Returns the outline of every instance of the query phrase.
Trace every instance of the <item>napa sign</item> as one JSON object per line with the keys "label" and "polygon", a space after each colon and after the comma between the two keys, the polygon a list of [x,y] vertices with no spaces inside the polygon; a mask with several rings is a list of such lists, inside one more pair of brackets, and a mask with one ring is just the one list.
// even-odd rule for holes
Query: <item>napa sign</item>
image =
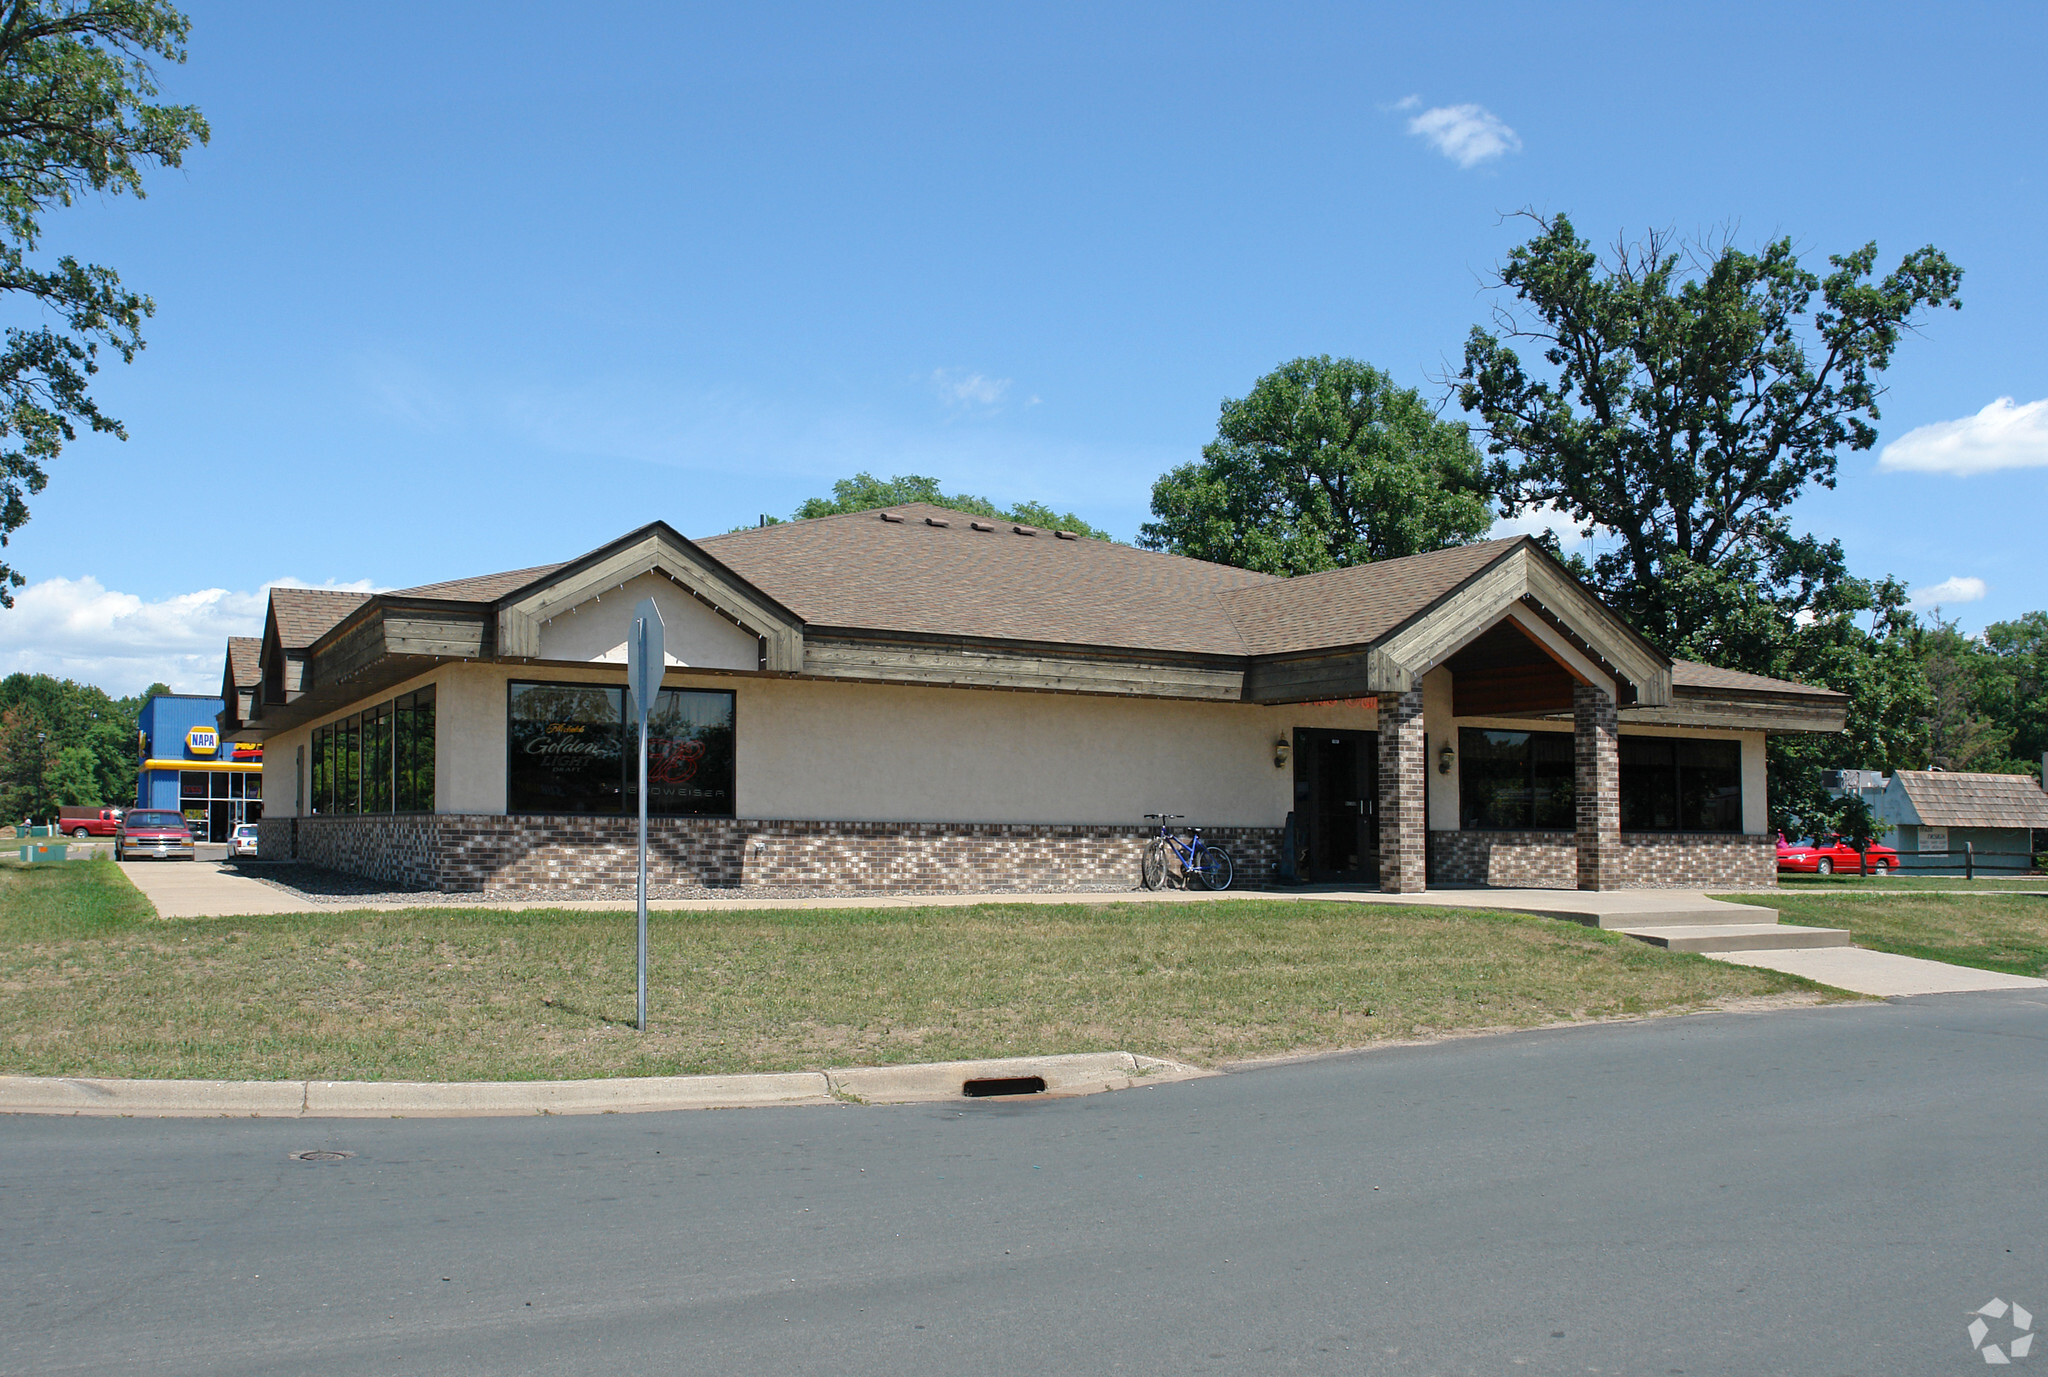
{"label": "napa sign", "polygon": [[220,741],[219,733],[215,728],[203,726],[194,726],[188,730],[185,740],[186,749],[190,754],[205,757],[212,757],[218,752]]}

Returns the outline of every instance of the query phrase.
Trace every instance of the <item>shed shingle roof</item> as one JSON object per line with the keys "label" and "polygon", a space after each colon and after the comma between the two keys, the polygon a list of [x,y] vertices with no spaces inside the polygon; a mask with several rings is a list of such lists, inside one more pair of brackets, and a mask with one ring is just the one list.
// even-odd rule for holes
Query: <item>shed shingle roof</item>
{"label": "shed shingle roof", "polygon": [[2048,792],[2043,791],[2036,776],[1934,771],[1899,771],[1894,777],[1924,823],[1932,826],[2002,828],[2048,828]]}
{"label": "shed shingle roof", "polygon": [[270,593],[270,609],[276,620],[281,644],[287,649],[302,649],[311,645],[369,598],[368,594],[340,590],[273,587]]}

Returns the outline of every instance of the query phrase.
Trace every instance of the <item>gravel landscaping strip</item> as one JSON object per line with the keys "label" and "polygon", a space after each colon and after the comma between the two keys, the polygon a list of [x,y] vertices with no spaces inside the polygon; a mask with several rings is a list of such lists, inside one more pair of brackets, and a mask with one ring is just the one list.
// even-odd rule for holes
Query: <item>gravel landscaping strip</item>
{"label": "gravel landscaping strip", "polygon": [[[299,862],[240,862],[223,866],[224,872],[259,881],[312,905],[350,907],[373,904],[473,906],[479,903],[515,902],[537,906],[574,901],[634,901],[637,892],[633,886],[575,886],[507,888],[460,892],[392,887],[387,882],[355,876]],[[794,886],[715,887],[673,884],[650,884],[650,900],[747,899],[767,900],[857,896],[874,892],[854,889]],[[1128,894],[1138,886],[1085,885],[964,889],[892,888],[876,897],[923,896],[969,893],[997,896],[1027,892],[1071,892],[1077,894]]]}

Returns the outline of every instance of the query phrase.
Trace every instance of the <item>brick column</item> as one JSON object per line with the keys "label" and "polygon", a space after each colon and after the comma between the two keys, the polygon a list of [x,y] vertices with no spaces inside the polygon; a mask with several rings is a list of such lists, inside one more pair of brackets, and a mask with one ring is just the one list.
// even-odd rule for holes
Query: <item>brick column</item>
{"label": "brick column", "polygon": [[1427,819],[1425,794],[1427,745],[1422,693],[1419,687],[1403,694],[1378,696],[1380,873],[1383,893],[1419,893],[1425,890]]}
{"label": "brick column", "polygon": [[1618,709],[1613,697],[1600,689],[1584,685],[1574,685],[1574,737],[1577,888],[1590,891],[1618,889],[1621,864],[1619,833]]}

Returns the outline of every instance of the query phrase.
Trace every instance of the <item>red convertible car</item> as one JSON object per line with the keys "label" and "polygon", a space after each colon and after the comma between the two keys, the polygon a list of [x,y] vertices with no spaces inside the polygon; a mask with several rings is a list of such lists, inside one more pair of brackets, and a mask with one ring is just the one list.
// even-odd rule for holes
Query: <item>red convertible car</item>
{"label": "red convertible car", "polygon": [[[1862,874],[1862,858],[1851,844],[1840,835],[1788,843],[1780,834],[1777,844],[1777,867],[1780,872],[1827,875],[1835,873]],[[1881,877],[1900,868],[1896,850],[1873,842],[1867,847],[1870,874]]]}

